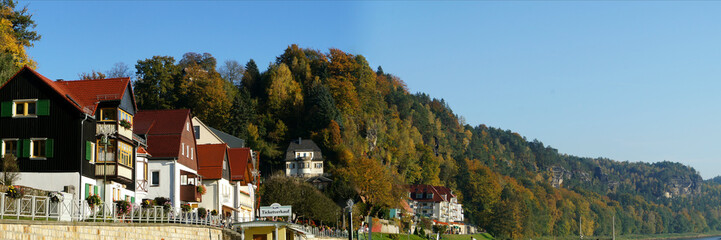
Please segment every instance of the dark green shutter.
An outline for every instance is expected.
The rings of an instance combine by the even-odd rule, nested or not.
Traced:
[[[93,186],[94,190],[94,194],[97,195],[98,193],[98,186],[96,185]]]
[[[50,111],[49,113],[50,101],[47,99],[42,99],[37,101],[37,106],[36,104],[37,109],[36,109],[38,117],[39,116],[49,116]]]
[[[30,157],[30,146],[31,140],[29,139],[22,139],[22,150],[21,157]]]
[[[90,184],[86,183],[85,186],[85,198],[87,198],[89,196],[90,192]]]
[[[0,106],[0,117],[11,117],[12,115],[12,110],[13,102],[9,101],[5,102],[2,102]]]
[[[54,157],[53,151],[54,149],[54,143],[53,139],[46,139],[46,146],[45,144],[46,149],[45,150],[45,154],[46,158],[50,158]]]
[[[86,141],[86,143],[85,148],[86,146],[85,153],[85,157],[88,161],[92,160],[92,151],[93,153],[92,147],[92,143],[90,141]]]

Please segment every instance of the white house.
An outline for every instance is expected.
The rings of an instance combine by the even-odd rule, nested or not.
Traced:
[[[227,147],[225,144],[206,144],[202,145],[198,145],[198,154],[200,159],[199,164],[199,173],[203,178],[202,183],[206,188],[206,192],[203,196],[203,200],[198,207],[203,207],[209,210],[216,210],[224,216],[228,218],[232,217],[236,210],[234,207],[234,195],[235,187],[230,182],[230,165],[228,160]]]
[[[462,206],[458,201],[456,197],[449,188],[442,186],[437,186],[419,184],[415,185],[410,185],[409,189],[411,201],[409,201],[409,205],[414,211],[416,215],[425,216],[437,221],[446,223],[459,222],[463,222],[464,218]]]
[[[286,166],[285,171],[287,176],[296,177],[309,178],[323,175],[324,163],[322,154],[320,149],[312,140],[299,138],[298,140],[291,141],[286,151],[285,164]]]

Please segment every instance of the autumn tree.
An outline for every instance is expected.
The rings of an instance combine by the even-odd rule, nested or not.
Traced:
[[[37,25],[32,18],[32,14],[28,13],[27,6],[21,8],[17,8],[17,2],[13,0],[2,0],[0,3],[0,84],[6,81],[24,65],[35,67],[36,63],[26,54],[26,47],[32,47],[35,41],[39,41],[41,37],[37,32],[33,30]]]
[[[112,68],[110,70],[106,71],[105,75],[109,78],[121,78],[132,77],[133,74],[128,65],[122,62],[119,62],[114,64]]]
[[[100,72],[96,72],[95,70],[91,70],[91,73],[85,72],[78,74],[78,77],[82,80],[88,80],[101,79],[105,79],[106,77],[106,75],[104,73]]]

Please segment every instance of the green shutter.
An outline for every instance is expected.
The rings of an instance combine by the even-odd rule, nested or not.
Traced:
[[[86,141],[85,148],[85,157],[88,161],[92,160],[92,143],[90,141]]]
[[[30,157],[30,146],[31,140],[29,139],[22,139],[22,150],[21,157]]]
[[[89,195],[90,191],[90,184],[86,183],[85,186],[85,197],[86,199]]]
[[[93,186],[94,190],[94,194],[97,195],[98,195],[98,186],[96,185]]]
[[[54,156],[54,143],[53,139],[46,139],[46,143],[45,148],[46,146],[45,152],[46,158],[53,158]]]
[[[130,199],[132,200],[129,202],[134,203],[135,203],[135,197],[131,197]]]
[[[13,102],[9,101],[5,101],[7,102],[2,102],[0,106],[0,117],[11,117],[12,115],[12,108]]]
[[[49,107],[50,109],[50,101],[47,99],[41,99],[37,101],[37,103],[36,107],[37,107],[36,111],[38,116],[49,116],[50,114]]]

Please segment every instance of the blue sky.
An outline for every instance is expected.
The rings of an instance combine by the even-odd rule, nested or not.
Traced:
[[[666,160],[684,163],[693,167],[706,179],[721,174],[718,139],[721,134],[721,28],[721,2],[628,2],[614,1],[592,2],[555,1],[485,2],[419,2],[399,1],[393,2],[307,1],[278,2],[221,1],[217,2],[165,1],[148,2],[130,1],[90,2],[20,1],[28,5],[43,37],[28,53],[39,63],[38,71],[52,79],[76,79],[79,72],[106,71],[117,61],[133,66],[139,60],[158,55],[180,57],[187,52],[212,53],[220,62],[231,59],[244,63],[253,58],[263,69],[290,44],[327,51],[330,47],[365,56],[374,68],[378,66],[404,80],[412,92],[424,92],[447,101],[454,111],[472,125],[484,124],[517,132],[531,140],[537,139],[568,154],[589,157],[606,157],[616,160],[655,162]]]

